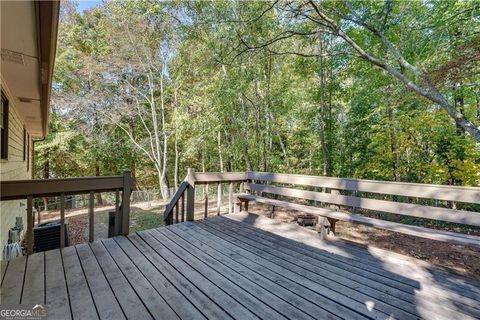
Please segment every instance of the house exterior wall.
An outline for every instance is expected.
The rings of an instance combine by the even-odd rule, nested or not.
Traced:
[[[31,179],[32,175],[33,144],[30,137],[29,149],[28,156],[24,161],[23,151],[24,143],[24,122],[22,117],[18,112],[8,95],[9,104],[8,151],[8,159],[0,159],[0,178],[2,181],[11,180],[20,180]],[[27,220],[26,213],[26,200],[14,200],[12,201],[0,201],[0,238],[1,252],[0,259],[3,258],[3,252],[4,246],[8,243],[9,229],[15,226],[16,217],[23,217],[24,230],[22,233],[22,238],[25,233],[25,229]]]

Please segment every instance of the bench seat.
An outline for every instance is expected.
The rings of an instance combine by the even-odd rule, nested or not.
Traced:
[[[237,201],[245,203],[248,212],[248,202],[251,201],[288,209],[307,213],[318,216],[336,220],[347,221],[373,227],[392,231],[400,233],[429,239],[456,244],[461,245],[468,245],[480,248],[480,237],[476,236],[470,235],[415,226],[407,225],[390,221],[386,221],[355,214],[351,214],[326,208],[321,208],[262,197],[246,193],[235,194]]]

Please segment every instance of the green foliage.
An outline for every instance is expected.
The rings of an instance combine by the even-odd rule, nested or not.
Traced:
[[[156,56],[161,52],[166,68],[164,75],[164,92],[155,91],[153,99],[157,102],[164,98],[166,123],[164,130],[168,133],[167,166],[167,182],[173,186],[175,157],[179,165],[179,180],[183,179],[187,167],[209,171],[249,169],[430,183],[468,185],[480,185],[480,149],[474,140],[457,128],[449,116],[436,105],[410,91],[383,71],[358,58],[344,42],[310,21],[291,14],[286,3],[280,2],[270,11],[271,2],[203,2],[111,1],[81,15],[68,1],[63,3],[55,77],[54,96],[55,106],[47,141],[38,144],[37,166],[41,171],[48,158],[53,176],[81,175],[104,174],[117,174],[125,167],[134,167],[139,186],[155,186],[158,182],[152,163],[132,143],[118,125],[128,127],[141,142],[150,138],[132,104],[135,95],[123,82],[134,81],[141,90],[148,80],[159,81],[159,74],[148,75],[143,70],[137,55]],[[321,8],[332,15],[349,36],[373,54],[396,66],[397,62],[375,35],[344,18],[353,16],[375,27],[385,29],[385,34],[407,60],[425,72],[444,94],[473,124],[480,125],[478,5],[471,1],[346,1],[324,1]],[[293,29],[297,34],[263,46],[279,35],[289,35]],[[137,95],[141,107],[149,106],[148,99]],[[415,79],[410,72],[397,67],[408,79]],[[150,114],[144,113],[144,120],[150,124]]]

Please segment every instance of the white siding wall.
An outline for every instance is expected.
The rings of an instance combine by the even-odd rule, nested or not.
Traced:
[[[0,178],[2,181],[9,180],[18,180],[31,179],[32,175],[32,143],[30,140],[30,146],[29,159],[26,161],[23,160],[23,149],[24,139],[23,135],[24,125],[22,117],[17,111],[10,99],[9,108],[9,133],[8,160],[0,159]],[[26,201],[2,201],[0,204],[0,239],[1,251],[0,260],[3,255],[3,247],[8,241],[8,230],[15,225],[16,217],[23,216],[24,229],[26,226]],[[27,169],[27,161],[29,161],[28,170]]]

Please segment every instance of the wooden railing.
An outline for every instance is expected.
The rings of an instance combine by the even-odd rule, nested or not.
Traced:
[[[65,244],[65,197],[69,195],[89,194],[89,207],[88,211],[89,219],[89,241],[94,241],[94,197],[95,193],[106,192],[115,192],[115,218],[114,235],[122,234],[126,236],[129,232],[129,228],[130,194],[134,187],[130,171],[125,170],[122,176],[96,177],[87,177],[43,180],[23,180],[1,181],[1,191],[0,200],[2,201],[27,199],[27,225],[26,234],[27,254],[33,253],[33,230],[34,226],[33,205],[34,198],[53,197],[60,197],[60,245],[62,249]],[[120,191],[122,199],[120,207]]]
[[[262,172],[208,173],[196,173],[190,169],[181,191],[182,195],[175,197],[165,212],[164,217],[167,224],[173,223],[173,209],[178,206],[178,199],[184,199],[187,190],[187,221],[193,220],[195,185],[229,183],[229,213],[235,211],[232,207],[244,203],[248,212],[248,201],[255,201],[269,205],[312,214],[317,216],[334,230],[336,221],[342,220],[436,240],[464,244],[480,245],[479,237],[409,225],[362,215],[368,212],[385,213],[449,222],[480,227],[480,187],[451,186],[341,178]],[[232,182],[241,182],[240,193],[233,195]],[[218,191],[217,215],[220,211],[221,195]],[[205,218],[208,210],[208,196],[205,196]],[[174,222],[179,222],[178,217]]]
[[[229,192],[228,209],[229,213],[233,213],[233,183],[240,183],[240,191],[243,192],[243,184],[246,180],[246,172],[241,172],[221,173],[217,172],[203,173],[197,173],[192,169],[188,169],[187,176],[180,186],[170,202],[166,207],[164,214],[164,221],[166,225],[186,221],[194,221],[195,189],[196,185],[205,185],[204,208],[204,217],[207,217],[209,201],[208,196],[208,190],[211,185],[215,185],[217,189],[217,216],[220,212],[222,203],[222,184],[229,184]]]

